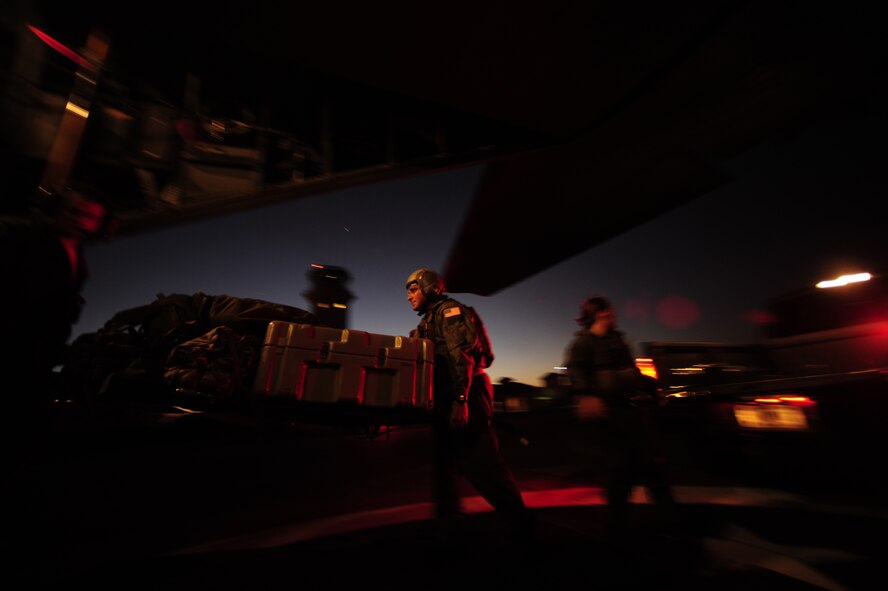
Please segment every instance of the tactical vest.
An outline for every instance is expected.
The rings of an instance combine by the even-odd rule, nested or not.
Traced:
[[[471,318],[470,322],[474,329],[475,337],[474,342],[468,352],[473,357],[477,369],[483,369],[491,366],[494,360],[491,344],[485,327],[480,317],[472,307],[460,304],[453,299],[445,299],[433,307],[422,319],[417,329],[419,337],[430,339],[439,350],[439,344],[447,342],[444,333],[439,334],[444,328],[444,310],[453,306],[445,308],[445,304],[451,302],[461,307]]]

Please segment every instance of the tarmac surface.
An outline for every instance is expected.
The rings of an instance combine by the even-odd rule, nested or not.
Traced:
[[[354,427],[289,422],[268,427],[245,417],[170,410],[131,410],[109,416],[53,421],[41,449],[15,473],[11,506],[23,522],[12,557],[26,583],[15,588],[226,589],[330,588],[451,589],[457,585],[490,585],[505,589],[599,589],[844,590],[879,589],[888,548],[882,532],[888,523],[888,507],[881,492],[844,487],[790,487],[734,470],[706,473],[682,464],[682,450],[671,449],[675,494],[682,507],[686,537],[661,536],[652,527],[652,509],[642,488],[633,491],[633,532],[624,546],[609,544],[602,527],[605,503],[600,480],[598,450],[586,448],[576,436],[579,428],[567,413],[528,413],[499,420],[501,446],[528,503],[537,517],[537,539],[532,546],[516,545],[489,506],[467,485],[463,497],[464,519],[455,530],[442,531],[431,518],[430,439],[425,424],[366,431]]]

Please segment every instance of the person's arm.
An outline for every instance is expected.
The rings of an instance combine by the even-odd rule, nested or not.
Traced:
[[[621,359],[619,365],[619,369],[612,371],[610,378],[612,395],[626,397],[630,399],[637,395],[642,386],[641,375],[631,351],[623,335],[619,333],[619,355]]]
[[[465,427],[468,420],[468,398],[473,376],[475,369],[475,361],[470,352],[474,346],[476,338],[475,329],[471,316],[466,308],[458,304],[454,304],[438,311],[447,348],[448,367],[453,387],[454,400],[451,407],[450,420],[451,426],[455,428]]]
[[[607,417],[607,408],[599,390],[599,375],[595,358],[596,352],[587,340],[578,337],[569,346],[565,363],[571,383],[578,418],[583,421],[603,419]]]
[[[582,338],[576,338],[569,346],[567,351],[565,364],[572,389],[575,394],[589,394],[593,393],[596,387],[594,371],[590,371],[590,367],[594,367],[594,352],[585,342]]]

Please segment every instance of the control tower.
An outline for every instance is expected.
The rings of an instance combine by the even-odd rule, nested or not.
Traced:
[[[348,328],[348,319],[347,315],[349,302],[355,298],[346,285],[352,277],[344,268],[326,265],[312,264],[308,271],[307,275],[311,282],[311,288],[302,294],[313,306],[313,311],[321,326],[343,329]]]

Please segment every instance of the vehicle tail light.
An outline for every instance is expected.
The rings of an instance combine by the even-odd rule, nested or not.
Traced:
[[[657,380],[658,376],[656,368],[651,358],[636,358],[635,361],[636,366],[643,375],[653,378],[655,380]]]
[[[807,396],[790,394],[784,394],[782,395],[778,395],[754,398],[753,402],[757,404],[785,404],[801,406],[809,406],[816,405],[816,402],[812,400]]]
[[[754,430],[799,431],[807,431],[811,429],[809,419],[815,416],[817,403],[806,396],[788,393],[765,396],[760,396],[746,402],[733,404],[733,414],[738,426],[743,429]]]

